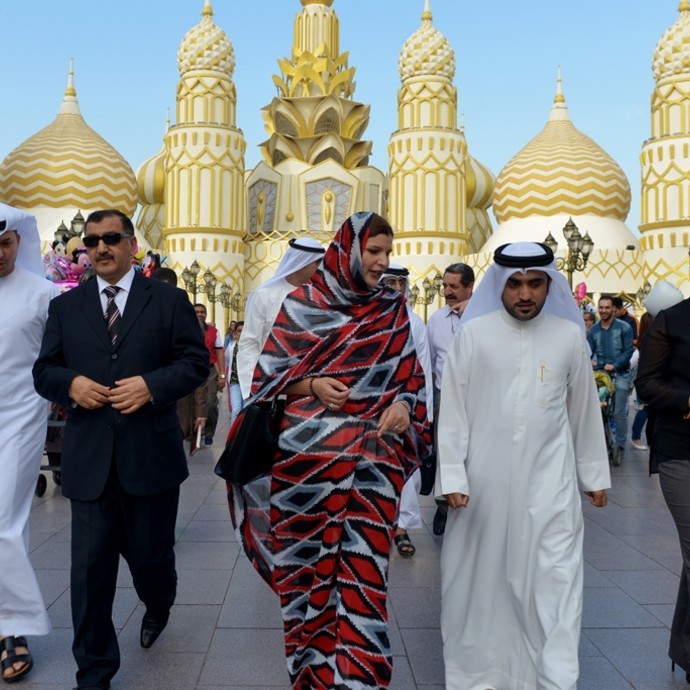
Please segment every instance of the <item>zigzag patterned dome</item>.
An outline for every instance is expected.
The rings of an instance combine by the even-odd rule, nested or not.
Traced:
[[[652,67],[655,80],[658,81],[662,78],[682,74],[690,74],[690,1],[682,0],[678,8],[680,15],[675,23],[667,30],[659,41],[654,54]]]
[[[408,38],[401,51],[398,63],[400,77],[402,81],[415,76],[441,76],[453,81],[456,67],[454,52],[448,40],[432,25],[432,16],[428,0],[422,18],[422,24],[419,29]]]
[[[136,182],[134,172],[124,158],[104,139],[85,122],[80,112],[73,83],[73,73],[71,67],[68,84],[59,113],[53,122],[32,136],[8,154],[0,167],[0,186],[5,203],[23,208],[43,206],[54,208],[71,207],[84,209],[113,208],[131,216],[136,209]]]
[[[531,216],[574,215],[592,214],[601,217],[609,217],[624,221],[629,212],[631,199],[630,185],[622,169],[598,144],[575,128],[569,118],[559,79],[559,86],[549,120],[543,130],[522,149],[504,168],[497,177],[493,200],[493,211],[498,222],[503,223],[512,218],[523,218]]]
[[[231,76],[235,67],[235,58],[234,49],[226,33],[212,22],[213,12],[210,0],[206,0],[202,13],[202,21],[186,33],[181,42],[178,51],[178,68],[180,76],[189,71],[201,70],[206,71],[219,71]]]

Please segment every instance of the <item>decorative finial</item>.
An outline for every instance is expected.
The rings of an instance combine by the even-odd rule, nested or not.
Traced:
[[[681,0],[680,5],[679,3],[678,11],[681,12],[690,11],[690,1],[688,0]]]
[[[74,59],[70,57],[70,64],[67,84],[60,108],[60,114],[80,114],[76,91],[74,84]]]
[[[554,103],[565,103],[565,98],[563,94],[561,69],[561,65],[558,66],[557,83],[557,91],[556,95],[554,99]]]
[[[213,11],[211,4],[211,0],[205,0],[204,8],[203,8],[202,12],[202,16],[205,17],[213,17],[214,12]]]
[[[170,117],[170,107],[166,108],[166,126],[165,128],[166,134],[170,128],[170,122],[171,124]]]
[[[306,7],[306,6],[311,5],[324,5],[329,7],[333,4],[333,0],[301,0],[302,5]]]
[[[74,59],[73,56],[70,60],[70,64],[68,76],[68,83],[64,95],[67,96],[76,97],[76,91],[74,87]]]
[[[430,7],[430,0],[425,0],[425,5],[424,10],[422,16],[422,20],[425,21],[432,21],[433,18]]]
[[[460,132],[463,136],[464,135],[465,129],[465,117],[464,113],[461,113],[460,124]]]

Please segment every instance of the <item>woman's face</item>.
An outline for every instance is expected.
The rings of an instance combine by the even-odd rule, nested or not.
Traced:
[[[367,286],[373,288],[377,287],[381,277],[389,265],[389,258],[392,248],[392,244],[393,238],[388,235],[382,234],[368,239],[362,255],[362,261],[364,277]]]

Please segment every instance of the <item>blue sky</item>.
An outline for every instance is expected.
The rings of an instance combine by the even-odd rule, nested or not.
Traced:
[[[604,148],[625,170],[633,191],[633,205],[626,224],[634,231],[639,223],[640,146],[650,135],[650,99],[654,84],[651,71],[652,56],[659,38],[677,19],[678,0],[580,0],[576,2],[485,0],[430,0],[435,25],[450,41],[456,53],[459,110],[464,116],[470,153],[496,174],[544,126],[555,94],[557,67],[562,66],[564,91],[573,124]],[[2,39],[4,102],[0,112],[0,158],[55,118],[64,92],[70,57],[75,58],[75,84],[85,120],[125,156],[134,169],[161,147],[167,107],[174,122],[178,45],[185,32],[199,22],[204,0],[29,0],[0,0]],[[365,137],[374,141],[372,164],[387,170],[387,141],[397,125],[398,54],[405,40],[419,27],[424,0],[334,0],[333,7],[340,17],[341,49],[350,52],[349,65],[356,68],[357,100],[371,105],[371,121]],[[260,109],[276,95],[271,76],[278,71],[276,60],[290,55],[294,15],[302,8],[299,0],[212,0],[215,22],[226,31],[235,48],[237,64],[234,77],[238,93],[237,123],[248,142],[246,165],[252,168],[260,159],[258,144],[265,139]]]

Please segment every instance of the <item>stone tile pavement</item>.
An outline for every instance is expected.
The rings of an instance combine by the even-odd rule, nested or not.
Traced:
[[[150,651],[139,648],[138,637],[143,608],[134,591],[126,565],[122,563],[114,612],[122,654],[122,666],[111,687],[115,690],[290,690],[282,649],[281,621],[276,599],[248,564],[231,529],[223,484],[212,472],[228,427],[220,425],[215,446],[200,451],[190,461],[191,477],[183,484],[177,529],[178,597],[168,628]],[[681,673],[672,674],[666,651],[680,564],[676,532],[662,498],[657,479],[647,477],[647,453],[629,448],[621,468],[612,468],[614,484],[608,508],[599,511],[586,504],[585,589],[581,659],[580,690],[668,690],[687,687]],[[433,500],[422,498],[425,529],[411,533],[418,552],[414,558],[403,560],[395,553],[392,557],[390,579],[390,626],[394,657],[393,690],[443,690],[444,682],[440,630],[439,556],[441,540],[432,535]],[[16,686],[24,690],[64,690],[73,687],[75,669],[70,650],[69,573],[70,505],[49,477],[47,494],[35,500],[31,518],[31,554],[54,628],[50,635],[29,640],[37,664],[26,681]]]

